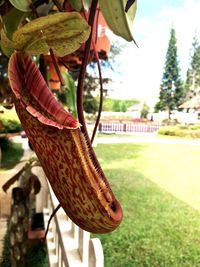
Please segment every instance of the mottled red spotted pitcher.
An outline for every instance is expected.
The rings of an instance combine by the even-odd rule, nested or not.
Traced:
[[[23,127],[31,143],[58,200],[68,216],[80,227],[90,232],[97,233],[104,233],[112,231],[119,225],[122,219],[122,210],[120,205],[113,193],[97,160],[93,149],[81,131],[79,123],[72,116],[69,112],[65,110],[59,102],[54,97],[38,69],[31,57],[24,53],[14,53],[10,58],[8,71],[10,84],[13,92],[15,107]]]

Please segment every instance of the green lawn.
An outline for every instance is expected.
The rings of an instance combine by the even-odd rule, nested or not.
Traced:
[[[98,145],[96,151],[113,189],[121,203],[124,211],[124,218],[120,227],[112,233],[98,236],[101,240],[104,248],[105,263],[105,267],[176,267],[195,267],[200,266],[200,178],[199,170],[200,154],[200,146],[165,144],[117,144],[113,145]]]

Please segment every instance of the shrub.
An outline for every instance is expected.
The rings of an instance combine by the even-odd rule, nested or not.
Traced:
[[[136,105],[140,102],[136,99],[124,100],[115,99],[111,99],[106,97],[103,102],[103,111],[121,112],[126,112],[128,108],[134,105]]]
[[[200,130],[195,131],[191,132],[191,137],[194,138],[200,138]]]
[[[163,126],[165,127],[161,127],[158,132],[158,134],[172,136],[176,136],[176,134],[178,127],[174,126]]]
[[[159,129],[158,134],[163,135],[170,136],[185,137],[196,138],[200,138],[200,126],[198,125],[187,126],[183,125],[178,125],[176,126],[164,126]]]
[[[161,122],[165,125],[176,125],[178,122],[178,120],[176,119],[165,119]]]
[[[189,129],[192,130],[200,130],[200,125],[189,125]]]
[[[6,137],[0,137],[0,148],[2,153],[1,164],[1,168],[6,169],[10,169],[14,167],[19,161],[21,158],[23,154],[22,144],[14,143],[11,141]]]
[[[1,147],[2,151],[5,151],[9,149],[11,145],[11,141],[6,137],[0,137],[0,149]]]
[[[3,133],[16,133],[21,131],[22,129],[20,122],[16,120],[10,119],[8,119],[8,120],[4,118],[2,119],[3,127],[0,132]]]

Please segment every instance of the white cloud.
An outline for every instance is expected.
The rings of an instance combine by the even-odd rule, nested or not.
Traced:
[[[179,60],[183,78],[189,65],[189,55],[195,31],[200,32],[200,0],[184,0],[182,6],[178,8],[168,7],[164,6],[154,17],[150,16],[148,17],[136,16],[134,27],[134,35],[136,38],[139,45],[139,50],[133,43],[129,43],[120,58],[120,64],[123,71],[123,78],[126,88],[128,88],[130,97],[136,97],[147,101],[151,105],[155,103],[158,94],[164,67],[166,51],[167,50],[171,26],[175,28],[176,32]],[[139,14],[143,13],[141,9]],[[141,3],[139,8],[142,9]]]

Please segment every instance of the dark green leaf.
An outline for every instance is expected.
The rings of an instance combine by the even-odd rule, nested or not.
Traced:
[[[30,5],[28,0],[9,0],[12,5],[17,9],[21,11],[26,12],[31,11]]]
[[[14,8],[11,8],[2,18],[2,19],[4,26],[4,30],[7,36],[11,41],[12,37],[12,36],[15,30],[18,28],[19,24],[22,20],[27,14]]]

